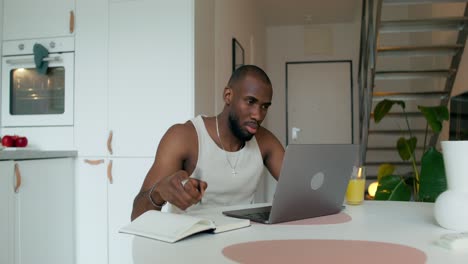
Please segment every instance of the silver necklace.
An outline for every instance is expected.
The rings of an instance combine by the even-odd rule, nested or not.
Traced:
[[[221,147],[223,150],[225,154],[226,158],[227,161],[232,170],[231,173],[234,175],[232,176],[236,176],[237,174],[236,168],[239,156],[239,153],[237,153],[236,158],[234,165],[234,166],[232,165],[227,153],[223,145],[220,137],[218,121],[217,116],[215,118],[216,122],[216,126],[217,136],[220,142]]]

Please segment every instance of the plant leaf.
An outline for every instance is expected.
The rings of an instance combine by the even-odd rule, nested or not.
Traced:
[[[381,178],[379,182],[377,190],[375,196],[374,200],[380,200],[403,201],[409,201],[411,197],[411,190],[409,186],[405,183],[405,179],[399,176],[395,175],[388,175]]]
[[[391,164],[384,163],[379,166],[377,175],[378,181],[380,181],[382,177],[393,174],[394,170],[395,170],[395,166]]]
[[[442,122],[445,120],[449,120],[449,112],[447,107],[445,106],[438,106],[430,107],[418,106],[418,108],[424,115],[429,125],[434,133],[438,133],[441,131],[442,127]]]
[[[396,100],[391,100],[385,99],[377,104],[374,109],[374,121],[375,123],[379,123],[382,119],[391,109],[394,104],[398,104],[399,105],[404,109],[405,108],[405,104],[404,101]]]
[[[414,137],[407,139],[406,139],[402,137],[397,141],[397,149],[399,154],[403,161],[404,159],[405,161],[410,159],[412,154],[413,154],[417,144],[417,139],[418,138]]]
[[[434,147],[430,147],[424,154],[421,161],[421,170],[420,181],[419,196],[419,200],[425,202],[435,202],[436,198],[443,192],[447,189],[447,183],[442,153],[438,152]]]

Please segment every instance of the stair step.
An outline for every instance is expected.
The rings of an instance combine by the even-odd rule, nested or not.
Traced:
[[[381,147],[367,147],[367,151],[396,151],[396,147],[394,146],[385,146]],[[416,147],[416,150],[423,150],[423,147]]]
[[[386,117],[390,117],[405,118],[405,114],[402,112],[391,112],[386,114]],[[406,115],[411,118],[412,117],[424,117],[424,115],[420,112],[407,112]],[[371,114],[371,118],[373,119],[374,115],[373,111]]]
[[[368,175],[370,174],[366,175],[366,180],[370,181],[371,182],[377,181],[378,177],[378,176],[374,174]],[[403,176],[403,174],[399,173],[395,173],[395,175]]]
[[[405,71],[377,71],[375,75],[375,80],[395,80],[407,79],[430,78],[447,78],[456,71],[454,70],[409,70]]]
[[[373,101],[381,101],[385,99],[400,100],[406,101],[413,100],[437,99],[443,99],[447,97],[449,93],[442,91],[435,91],[433,92],[379,92],[374,92],[373,95]]]
[[[384,163],[390,164],[396,166],[412,166],[412,162],[408,161],[400,161],[396,162],[380,161],[382,162],[377,161],[373,162],[365,162],[365,166],[379,166]],[[420,164],[420,162],[416,162],[416,165],[419,166]]]
[[[465,47],[462,45],[436,45],[432,46],[396,46],[378,47],[378,56],[409,56],[413,57],[420,56],[453,56]]]
[[[436,18],[416,20],[405,20],[383,21],[381,22],[379,30],[380,33],[390,33],[413,32],[425,32],[441,30],[444,31],[461,31],[468,20],[468,17],[448,17],[446,18]]]
[[[454,3],[458,2],[462,3],[464,2],[468,2],[468,0],[383,0],[383,5],[405,5],[418,4],[437,3]]]
[[[406,130],[369,130],[368,133],[369,135],[373,134],[392,135],[407,135],[410,133]],[[413,129],[412,132],[414,134],[424,134],[426,131],[423,129]],[[429,129],[428,134],[430,133],[432,136],[432,134]]]

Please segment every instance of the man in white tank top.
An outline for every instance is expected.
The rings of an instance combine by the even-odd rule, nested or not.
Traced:
[[[254,194],[265,166],[274,178],[278,179],[284,155],[284,148],[275,136],[265,128],[261,126],[272,100],[272,85],[266,73],[257,66],[246,65],[239,68],[233,73],[223,94],[225,104],[222,112],[213,117],[199,116],[183,124],[176,124],[169,129],[160,141],[154,163],[150,169],[137,196],[134,201],[132,220],[149,210],[161,210],[164,206],[170,210],[188,210],[205,207],[252,203]]]

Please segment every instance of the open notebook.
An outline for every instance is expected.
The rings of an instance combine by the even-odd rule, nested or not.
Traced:
[[[227,217],[220,214],[201,215],[203,214],[196,215],[165,213],[158,211],[152,210],[146,212],[129,224],[123,227],[118,231],[121,233],[126,233],[163,241],[173,243],[191,235],[205,231],[210,231],[213,233],[218,233],[237,229],[250,226],[250,220]]]

